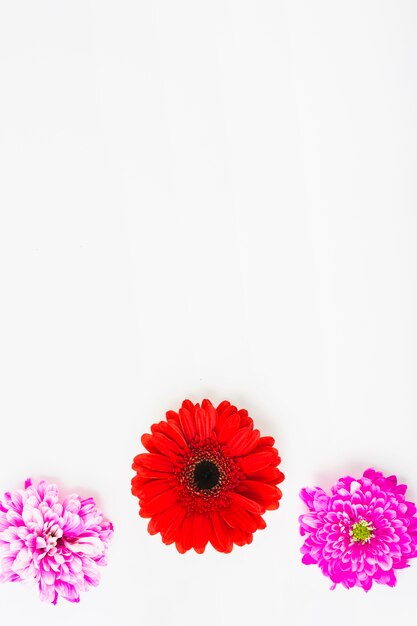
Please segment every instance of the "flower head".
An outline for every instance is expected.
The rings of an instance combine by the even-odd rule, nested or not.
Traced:
[[[142,443],[148,452],[136,456],[132,467],[138,473],[132,480],[132,493],[139,498],[141,517],[149,518],[148,531],[152,534],[160,533],[165,544],[175,544],[179,552],[184,553],[192,548],[199,553],[203,553],[208,542],[219,551],[229,553],[235,544],[241,546],[251,542],[255,531],[266,526],[262,516],[266,510],[278,509],[282,492],[275,486],[285,478],[278,468],[280,460],[272,437],[261,437],[259,430],[253,428],[253,422],[246,410],[239,410],[225,400],[216,408],[207,400],[195,405],[189,400],[185,400],[178,412],[168,411],[165,420],[151,426],[152,434],[142,435]]]
[[[41,600],[55,604],[59,596],[72,602],[78,602],[80,592],[88,590],[90,586],[97,586],[99,582],[98,566],[107,565],[106,553],[113,531],[112,524],[104,519],[92,498],[82,499],[77,495],[69,495],[64,500],[60,499],[57,485],[42,481],[35,485],[29,478],[25,483],[25,488],[6,494],[0,505],[0,582],[36,581],[39,587]]]
[[[319,487],[302,489],[300,496],[309,509],[308,513],[300,516],[300,533],[306,538],[301,550],[304,564],[317,564],[325,575],[333,581],[332,590],[339,583],[348,588],[358,586],[367,591],[371,588],[373,581],[391,586],[396,584],[395,570],[407,567],[409,559],[417,556],[417,528],[416,505],[405,500],[406,485],[398,485],[396,476],[385,477],[373,469],[367,469],[361,478],[357,479],[350,477],[341,478],[332,488],[330,497]]]

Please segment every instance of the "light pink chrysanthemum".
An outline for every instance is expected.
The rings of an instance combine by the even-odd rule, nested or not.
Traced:
[[[309,513],[300,516],[300,533],[307,536],[301,550],[304,564],[317,564],[325,575],[333,581],[332,590],[340,583],[347,588],[358,586],[367,591],[371,588],[373,581],[391,586],[396,584],[395,570],[408,567],[408,560],[417,556],[417,527],[416,506],[405,499],[406,485],[398,485],[396,476],[384,477],[382,473],[368,468],[359,480],[348,476],[340,479],[332,488],[330,497],[319,487],[301,489],[300,496],[309,509]]]
[[[25,488],[6,494],[0,505],[0,582],[34,581],[38,582],[41,600],[55,604],[59,596],[71,602],[79,602],[80,592],[88,590],[90,586],[97,586],[99,582],[98,566],[107,565],[106,552],[113,533],[113,525],[104,519],[92,498],[83,499],[72,493],[61,502],[57,486],[43,481],[36,485],[29,478],[25,483]]]

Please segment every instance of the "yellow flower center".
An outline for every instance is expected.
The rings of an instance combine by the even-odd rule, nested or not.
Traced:
[[[364,521],[366,520],[361,520],[361,521],[354,523],[351,530],[352,538],[353,541],[362,543],[369,542],[372,537],[374,536],[373,532],[375,529],[370,522]]]

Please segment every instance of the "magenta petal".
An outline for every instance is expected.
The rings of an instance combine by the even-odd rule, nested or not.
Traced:
[[[335,585],[340,584],[349,589],[356,585],[367,591],[371,589],[373,581],[393,587],[396,583],[395,569],[407,567],[410,559],[417,557],[417,510],[415,504],[405,500],[406,486],[397,484],[396,476],[386,477],[381,473],[369,467],[359,479],[348,476],[339,479],[332,488],[330,497],[319,488],[305,488],[301,490],[300,496],[309,511],[299,517],[300,533],[305,538],[301,551],[303,555],[302,560],[303,564],[317,564],[325,576],[329,577]]]
[[[0,582],[32,580],[38,582],[40,597],[43,601],[56,604],[59,596],[71,602],[79,602],[81,592],[99,583],[98,567],[106,565],[107,561],[106,555],[113,532],[112,524],[105,519],[92,498],[82,499],[74,494],[60,501],[57,485],[42,480],[36,485],[29,478],[25,483],[25,489],[5,494],[3,502],[0,507]]]

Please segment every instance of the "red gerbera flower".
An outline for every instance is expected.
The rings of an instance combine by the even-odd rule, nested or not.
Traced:
[[[199,553],[203,553],[208,542],[219,552],[230,552],[235,544],[241,546],[252,542],[254,532],[267,526],[262,516],[266,510],[277,509],[283,492],[276,486],[284,480],[284,475],[277,467],[281,462],[272,437],[260,437],[260,431],[253,428],[253,421],[244,409],[239,410],[225,400],[215,409],[208,399],[197,405],[186,399],[177,413],[168,410],[165,420],[151,426],[152,434],[144,434],[141,440],[148,452],[136,456],[132,467],[138,473],[132,480],[132,493],[139,498],[141,517],[150,518],[148,529],[150,534],[160,533],[165,544],[175,543],[179,552],[184,553],[192,548]]]

